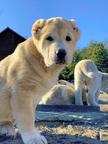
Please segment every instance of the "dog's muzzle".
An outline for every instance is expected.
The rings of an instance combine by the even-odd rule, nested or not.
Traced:
[[[66,59],[66,51],[64,49],[60,49],[56,54],[57,55],[56,64],[65,64],[66,60],[65,57]]]

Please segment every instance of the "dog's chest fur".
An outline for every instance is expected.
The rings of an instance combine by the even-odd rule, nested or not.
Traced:
[[[44,79],[37,84],[36,87],[35,92],[34,90],[33,94],[35,97],[34,96],[35,100],[34,98],[35,102],[34,100],[35,104],[35,105],[39,103],[42,97],[54,86],[57,82],[56,78],[47,78],[49,77],[45,78],[44,76]]]

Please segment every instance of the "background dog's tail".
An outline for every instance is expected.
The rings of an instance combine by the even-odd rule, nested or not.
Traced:
[[[92,79],[97,77],[97,74],[93,72],[86,72],[85,74],[87,77]]]

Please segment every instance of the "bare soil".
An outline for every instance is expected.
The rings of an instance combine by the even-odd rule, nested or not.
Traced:
[[[63,114],[59,113],[53,115],[53,113],[46,113],[48,117],[52,117],[51,118],[48,122],[46,118],[40,121],[39,119],[36,123],[36,126],[39,131],[47,138],[48,142],[48,144],[108,144],[108,113],[107,107],[106,105],[104,108],[103,106],[103,110],[107,111],[107,112],[98,112],[84,113],[78,114],[80,113],[75,113],[73,117],[73,113],[64,113],[64,117],[63,116]],[[0,137],[0,144],[23,144],[19,135],[15,138],[9,137],[5,137],[7,136],[3,135],[1,136]],[[108,99],[108,95],[107,94],[103,94],[99,96],[102,98]],[[54,115],[55,120],[52,121],[52,120]],[[58,117],[62,117],[61,119],[56,118]],[[40,118],[43,114],[41,112]]]

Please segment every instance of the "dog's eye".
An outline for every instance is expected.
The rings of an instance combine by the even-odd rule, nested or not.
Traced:
[[[71,40],[70,36],[66,36],[66,41],[71,41]]]
[[[51,41],[55,40],[50,36],[49,35],[46,39],[46,40]]]

